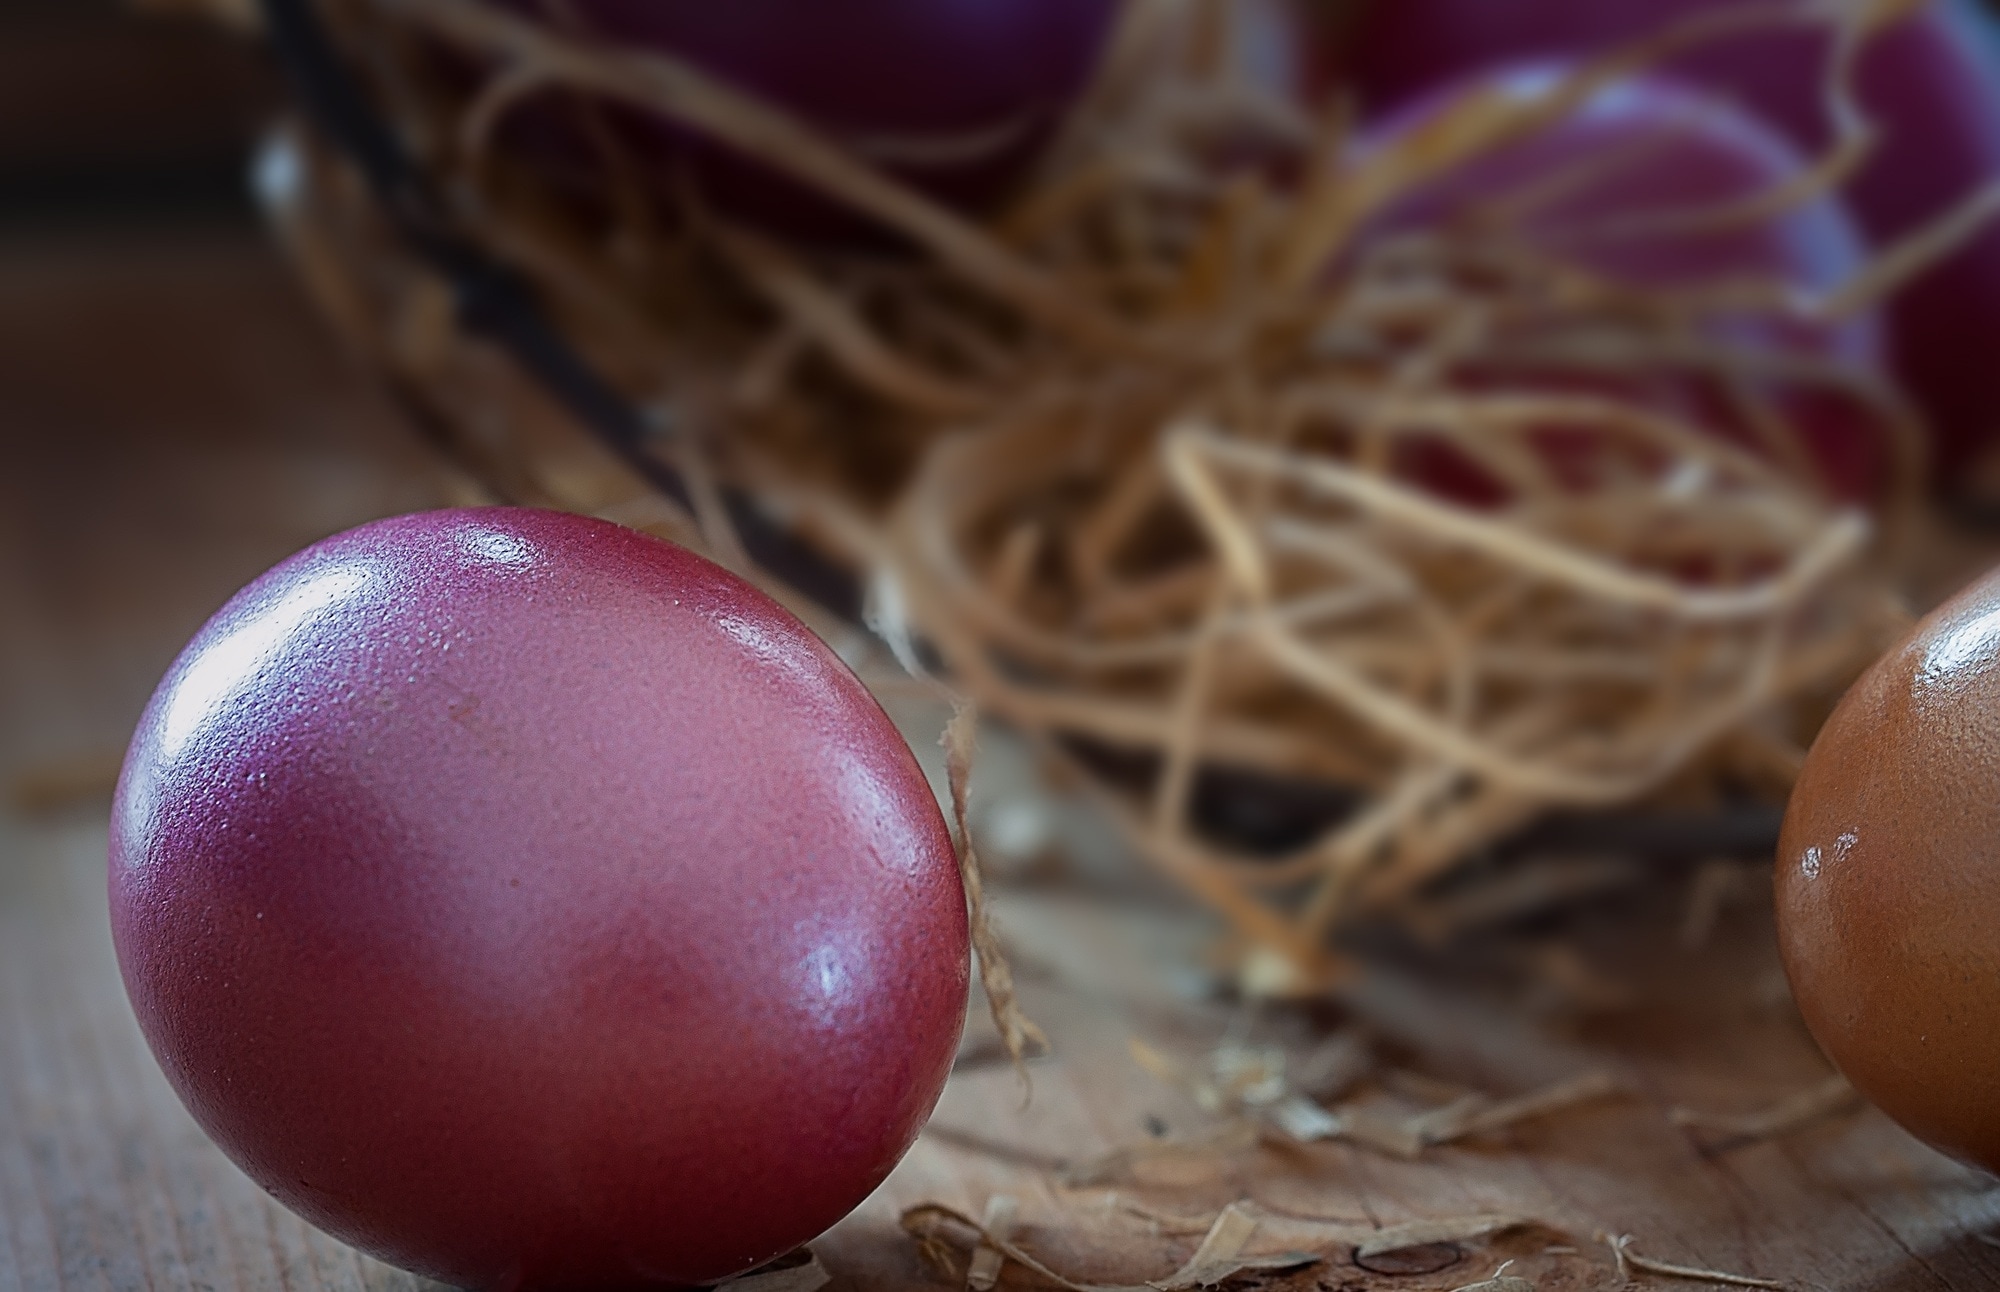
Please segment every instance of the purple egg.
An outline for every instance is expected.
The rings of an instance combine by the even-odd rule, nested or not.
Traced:
[[[1872,244],[1888,246],[2000,176],[2000,70],[1991,25],[1962,0],[1930,0],[1876,38],[1858,64],[1858,97],[1883,128],[1878,145],[1845,195]],[[1370,116],[1390,112],[1446,82],[1505,62],[1590,54],[1628,45],[1677,22],[1738,3],[1728,0],[1375,0],[1341,41],[1323,43],[1319,83],[1355,91]],[[2000,387],[1990,355],[1992,337],[2000,334],[2000,226],[1994,226],[1904,289],[1890,302],[1887,338],[1893,369],[1930,421],[1941,477],[1946,479],[2000,439]],[[1760,114],[1809,153],[1822,149],[1832,134],[1822,91],[1828,42],[1824,33],[1792,26],[1717,40],[1667,62],[1664,70]]]
[[[939,1098],[963,1021],[969,964],[965,904],[947,828],[905,741],[854,675],[792,615],[737,577],[679,548],[601,521],[530,509],[470,509],[386,519],[325,540],[260,576],[200,631],[162,681],[134,736],[115,804],[109,873],[112,927],[128,994],[153,1052],[197,1121],[250,1176],[309,1221],[384,1260],[464,1288],[565,1289],[693,1285],[754,1267],[817,1235],[863,1199],[898,1162]]]
[[[1664,77],[1633,77],[1605,86],[1569,114],[1422,185],[1378,220],[1374,235],[1488,219],[1502,222],[1512,237],[1545,254],[1636,287],[1692,290],[1748,280],[1807,293],[1832,288],[1857,273],[1867,258],[1863,241],[1843,208],[1828,198],[1800,205],[1773,219],[1713,224],[1660,218],[1716,210],[1753,198],[1799,175],[1805,159],[1776,129],[1720,99]],[[1786,393],[1829,491],[1858,501],[1875,497],[1890,472],[1884,428],[1851,402]],[[1865,371],[1881,363],[1879,330],[1871,317],[1824,325],[1761,313],[1722,313],[1707,319],[1712,338],[1721,344],[1828,360]],[[1362,154],[1384,148],[1469,96],[1533,101],[1576,70],[1574,64],[1530,63],[1495,68],[1436,89],[1372,125],[1357,144]],[[1683,410],[1703,410],[1722,433],[1754,444],[1749,428],[1732,425],[1691,382],[1641,392],[1612,383],[1612,393],[1663,400]]]
[[[977,212],[1006,196],[1035,159],[1097,67],[1119,7],[1116,0],[774,0],[569,0],[563,5],[586,35],[624,48],[673,55],[795,116],[862,159],[951,207]],[[689,180],[706,200],[728,213],[797,237],[840,240],[865,235],[866,221],[791,179],[675,124],[623,111],[612,115],[660,193]],[[543,102],[541,114],[521,121],[538,162],[573,185],[601,185],[601,160],[569,107]],[[543,14],[548,0],[487,0],[505,8]]]

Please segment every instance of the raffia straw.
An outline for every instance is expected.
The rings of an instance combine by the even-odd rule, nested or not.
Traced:
[[[905,1231],[920,1237],[930,1225],[941,1220],[971,1231],[983,1250],[990,1249],[1072,1292],[1188,1292],[1192,1289],[1218,1285],[1245,1271],[1282,1270],[1317,1263],[1323,1257],[1310,1252],[1284,1252],[1250,1255],[1243,1252],[1258,1229],[1258,1218],[1242,1204],[1225,1208],[1211,1223],[1196,1250],[1180,1268],[1164,1278],[1136,1285],[1088,1284],[1063,1276],[1002,1234],[995,1233],[956,1209],[930,1202],[906,1210],[900,1219]]]
[[[1009,964],[990,919],[981,870],[971,834],[968,813],[969,785],[976,743],[977,711],[970,703],[957,704],[941,740],[946,750],[949,787],[956,832],[960,873],[967,897],[972,947],[991,1016],[1021,1081],[1024,1104],[1032,1093],[1032,1078],[1025,1063],[1030,1054],[1048,1051],[1048,1036],[1022,1011],[1017,1000]]]
[[[1669,1111],[1669,1119],[1674,1125],[1724,1136],[1733,1144],[1745,1144],[1781,1136],[1859,1103],[1861,1098],[1843,1076],[1835,1074],[1783,1098],[1765,1108],[1747,1113],[1721,1113],[1677,1106]]]
[[[1089,1188],[1116,1184],[1131,1178],[1139,1168],[1154,1162],[1189,1162],[1212,1163],[1227,1156],[1256,1148],[1261,1138],[1258,1126],[1246,1121],[1232,1120],[1201,1136],[1186,1140],[1154,1140],[1120,1147],[1065,1168],[1059,1173],[1060,1183],[1073,1188]]]
[[[1419,1133],[1425,1144],[1437,1145],[1498,1131],[1585,1103],[1606,1099],[1624,1093],[1621,1083],[1607,1071],[1586,1072],[1520,1096],[1492,1101],[1460,1111],[1449,1109],[1426,1118]]]
[[[1367,1259],[1416,1247],[1483,1240],[1539,1222],[1502,1212],[1416,1219],[1385,1226],[1373,1222],[1301,1216],[1242,1200],[1228,1208],[1254,1221],[1271,1242],[1317,1252],[1351,1247],[1358,1258]],[[1192,1233],[1211,1231],[1223,1217],[1166,1215],[1131,1202],[1120,1202],[1120,1209],[1148,1221],[1163,1232]]]
[[[1510,1260],[1503,1263],[1486,1279],[1459,1287],[1453,1292],[1536,1292],[1532,1282],[1517,1275],[1509,1275],[1505,1272],[1515,1263]]]
[[[1528,103],[1460,103],[1386,152],[1361,156],[1340,113],[1313,114],[1242,85],[1197,12],[1165,0],[1132,3],[1111,64],[1015,203],[984,221],[945,210],[832,140],[676,60],[606,48],[469,0],[331,0],[328,10],[469,231],[531,278],[577,348],[678,432],[674,452],[699,514],[651,501],[455,334],[418,326],[439,288],[403,258],[349,176],[305,139],[291,141],[294,183],[268,199],[315,293],[456,459],[506,497],[615,514],[743,563],[720,491],[758,501],[868,584],[874,622],[909,669],[927,665],[1082,784],[1143,855],[1224,915],[1244,949],[1239,976],[1255,992],[1318,992],[1344,971],[1327,935],[1385,911],[1419,922],[1460,860],[1547,811],[1629,804],[1664,787],[1724,786],[1753,752],[1803,748],[1812,713],[1897,634],[1890,555],[1922,484],[1921,429],[1893,391],[1836,363],[1718,333],[1717,320],[1798,321],[1859,308],[1968,239],[2000,202],[1977,195],[1816,300],[1774,283],[1696,281],[1666,289],[1617,282],[1520,233],[1536,192],[1476,229],[1385,226],[1403,198],[1454,167],[1560,120],[1603,86],[1697,44],[1775,27],[1819,26],[1833,34],[1825,87],[1836,138],[1806,172],[1753,200],[1577,233],[1584,241],[1757,223],[1840,183],[1865,157],[1873,128],[1851,90],[1854,61],[1903,0],[1732,5],[1589,64]],[[606,216],[584,216],[505,149],[505,125],[556,93],[610,101],[683,121],[900,232],[916,251],[902,258],[776,244],[686,200],[648,191],[631,145],[602,130]],[[1205,776],[1218,770],[1325,787],[1332,805],[1311,836],[1267,857],[1217,838],[1199,810]],[[1893,477],[1874,521],[1827,497],[1800,427],[1794,394],[1839,400],[1881,427]],[[1202,140],[1249,138],[1306,179],[1294,188],[1257,169],[1218,170]],[[1499,482],[1500,501],[1476,504],[1427,476],[1426,457],[1445,455]],[[439,42],[465,49],[494,77],[468,89],[427,72]],[[1551,429],[1581,437],[1586,479],[1573,479],[1544,442]],[[1793,762],[1769,756],[1757,775],[1780,793]],[[1730,435],[1687,408],[1712,395]]]
[[[550,82],[588,88],[618,100],[659,110],[794,174],[909,233],[961,273],[1082,341],[1116,345],[1119,329],[1034,268],[1009,255],[981,231],[863,165],[778,110],[733,89],[682,60],[659,54],[635,54],[606,47],[585,47],[543,27],[464,0],[372,0],[399,18],[520,66],[539,67],[539,75]]]
[[[1670,1263],[1645,1257],[1630,1250],[1634,1237],[1629,1234],[1612,1236],[1600,1234],[1599,1238],[1610,1247],[1622,1278],[1628,1279],[1633,1270],[1667,1277],[1756,1288],[1781,1289],[1787,1286],[1780,1281],[1693,1266]]]
[[[981,1221],[982,1233],[980,1243],[975,1249],[968,1265],[964,1285],[968,1292],[990,1292],[997,1283],[1002,1269],[1004,1254],[987,1240],[987,1234],[1002,1240],[1010,1239],[1018,1214],[1019,1200],[1011,1194],[997,1194],[989,1199]]]
[[[1055,1271],[1009,1238],[954,1208],[938,1203],[923,1203],[901,1213],[903,1230],[922,1241],[941,1223],[970,1233],[975,1242],[975,1264],[980,1251],[990,1250],[1073,1292],[1188,1292],[1193,1288],[1215,1286],[1245,1272],[1288,1270],[1319,1263],[1341,1248],[1352,1248],[1356,1257],[1367,1258],[1434,1243],[1477,1241],[1533,1222],[1517,1216],[1493,1214],[1421,1219],[1385,1227],[1362,1222],[1327,1220],[1290,1215],[1241,1199],[1207,1218],[1165,1216],[1133,1203],[1121,1203],[1119,1208],[1147,1221],[1159,1232],[1202,1233],[1202,1240],[1187,1260],[1171,1275],[1136,1286],[1083,1283]]]

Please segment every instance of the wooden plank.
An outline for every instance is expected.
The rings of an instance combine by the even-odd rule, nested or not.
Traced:
[[[1645,1255],[1780,1278],[1789,1286],[1894,1292],[2000,1286],[2000,1188],[1918,1146],[1872,1111],[1835,1115],[1782,1139],[1719,1151],[1666,1116],[1675,1104],[1745,1112],[1813,1082],[1826,1071],[1774,984],[1767,907],[1755,896],[1726,912],[1711,943],[1691,952],[1675,940],[1687,877],[1665,877],[1536,937],[1557,937],[1639,1003],[1598,1012],[1562,1008],[1520,934],[1475,938],[1447,953],[1389,947],[1337,1005],[1245,1016],[1226,1001],[1182,995],[1206,933],[1201,916],[1150,897],[1015,886],[1004,892],[999,915],[1018,952],[1026,1003],[1057,1041],[1056,1057],[1036,1064],[1031,1105],[1007,1066],[971,1060],[954,1077],[931,1127],[886,1186],[817,1245],[841,1289],[957,1286],[967,1253],[940,1274],[896,1223],[903,1208],[934,1200],[978,1216],[996,1192],[1020,1198],[1019,1241],[1077,1278],[1128,1282],[1172,1271],[1199,1239],[1128,1210],[1197,1218],[1241,1198],[1295,1214],[1390,1226],[1406,1219],[1505,1210],[1547,1226],[1443,1250],[1441,1267],[1401,1276],[1366,1270],[1341,1246],[1320,1267],[1254,1281],[1265,1290],[1455,1289],[1510,1257],[1544,1291],[1609,1286],[1614,1270],[1596,1232],[1631,1233]],[[392,416],[330,352],[273,262],[254,246],[202,239],[162,246],[80,244],[0,254],[0,490],[0,776],[99,759],[121,739],[180,639],[241,580],[310,537],[433,497]],[[319,1236],[264,1197],[200,1135],[152,1063],[126,1009],[101,911],[102,795],[67,809],[0,813],[0,1291],[414,1292],[421,1284]],[[1060,1168],[1121,1146],[1204,1135],[1217,1120],[1131,1061],[1130,1038],[1194,1059],[1228,1035],[1302,1044],[1331,1024],[1368,1025],[1393,1063],[1428,1080],[1512,1095],[1591,1068],[1608,1068],[1634,1092],[1403,1161],[1345,1143],[1255,1148],[1143,1167],[1132,1180],[1070,1188]],[[1003,1286],[1036,1282],[1010,1265]]]

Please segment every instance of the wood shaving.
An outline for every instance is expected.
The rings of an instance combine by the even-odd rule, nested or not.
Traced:
[[[1399,1116],[1361,1105],[1343,1105],[1331,1113],[1340,1123],[1340,1138],[1399,1158],[1416,1159],[1427,1149],[1478,1135],[1495,1133],[1523,1122],[1623,1093],[1623,1087],[1613,1074],[1595,1069],[1518,1096],[1499,1099],[1477,1092],[1463,1093],[1444,1105],[1415,1114]]]
[[[1153,1140],[1118,1148],[1097,1157],[1066,1167],[1058,1173],[1058,1180],[1067,1187],[1082,1188],[1112,1184],[1129,1178],[1140,1168],[1150,1163],[1184,1161],[1211,1164],[1220,1159],[1255,1147],[1261,1139],[1258,1127],[1249,1121],[1233,1120],[1202,1136],[1187,1140]]]
[[[1399,1159],[1414,1160],[1421,1156],[1427,1146],[1421,1132],[1421,1117],[1393,1115],[1377,1109],[1353,1105],[1344,1105],[1332,1110],[1340,1125],[1340,1139]]]
[[[1629,1249],[1634,1237],[1628,1234],[1613,1236],[1599,1234],[1599,1238],[1610,1247],[1622,1278],[1629,1279],[1632,1270],[1668,1277],[1758,1288],[1781,1289],[1787,1286],[1780,1281],[1693,1266],[1675,1264],[1644,1257]]]
[[[1346,1124],[1342,1116],[1326,1109],[1304,1091],[1333,1096],[1342,1093],[1372,1069],[1374,1061],[1369,1045],[1356,1033],[1344,1032],[1325,1038],[1308,1053],[1296,1059],[1277,1046],[1224,1045],[1210,1052],[1203,1069],[1184,1063],[1133,1037],[1128,1046],[1136,1063],[1156,1077],[1184,1093],[1207,1112],[1245,1116],[1272,1127],[1292,1142],[1307,1143],[1343,1135]]]
[[[1503,1263],[1487,1279],[1459,1287],[1453,1292],[1536,1292],[1533,1283],[1519,1276],[1507,1275],[1506,1271],[1514,1262],[1508,1261]]]
[[[1113,1199],[1116,1210],[1145,1221],[1154,1233],[1170,1235],[1197,1234],[1205,1233],[1215,1222],[1214,1215],[1183,1215],[1161,1211],[1127,1199]]]
[[[1214,1286],[1245,1270],[1282,1270],[1316,1263],[1322,1258],[1316,1254],[1293,1251],[1257,1256],[1245,1256],[1243,1251],[1259,1228],[1258,1217],[1240,1204],[1233,1204],[1218,1215],[1195,1252],[1181,1268],[1166,1279],[1149,1283],[1158,1292],[1182,1292],[1186,1289]]]
[[[1669,1119],[1674,1125],[1724,1136],[1736,1144],[1758,1141],[1787,1134],[1819,1119],[1857,1104],[1861,1097],[1842,1076],[1836,1074],[1790,1095],[1761,1110],[1741,1114],[1719,1113],[1678,1106],[1669,1111]]]
[[[1339,1137],[1346,1131],[1346,1123],[1343,1118],[1302,1095],[1292,1094],[1278,1100],[1265,1108],[1265,1115],[1272,1124],[1291,1140],[1303,1143]]]
[[[715,1285],[717,1292],[815,1292],[831,1281],[831,1276],[820,1261],[817,1255],[809,1250],[803,1250],[745,1274],[724,1280]]]
[[[1323,1252],[1340,1247],[1353,1247],[1355,1255],[1364,1259],[1421,1246],[1476,1241],[1536,1222],[1512,1215],[1485,1213],[1467,1216],[1418,1219],[1384,1227],[1369,1221],[1307,1217],[1277,1211],[1244,1199],[1230,1208],[1255,1221],[1259,1233],[1274,1243],[1303,1251]],[[1196,1232],[1214,1227],[1222,1217],[1195,1217],[1171,1216],[1128,1203],[1121,1208],[1161,1226],[1165,1232]]]
[[[1530,1222],[1513,1215],[1483,1214],[1474,1216],[1413,1221],[1385,1228],[1357,1244],[1356,1255],[1365,1258],[1413,1247],[1436,1243],[1470,1241],[1520,1227]]]
[[[977,712],[971,704],[957,704],[941,740],[946,749],[951,803],[956,829],[957,856],[968,905],[971,940],[992,1020],[1020,1078],[1025,1102],[1033,1087],[1025,1061],[1030,1053],[1047,1053],[1050,1044],[1045,1034],[1021,1009],[1016,998],[1011,971],[988,911],[978,857],[972,839],[967,806],[977,727]]]
[[[970,1231],[981,1244],[1071,1292],[1187,1292],[1192,1288],[1217,1286],[1241,1272],[1292,1269],[1324,1259],[1317,1254],[1297,1251],[1250,1254],[1244,1253],[1258,1229],[1259,1217],[1240,1204],[1227,1207],[1211,1221],[1198,1248],[1179,1269],[1162,1279],[1136,1285],[1085,1284],[1060,1274],[1003,1235],[995,1234],[963,1213],[941,1204],[930,1203],[907,1209],[900,1220],[905,1231],[922,1240],[939,1220]]]
[[[971,1232],[979,1242],[999,1252],[1006,1257],[1070,1292],[1144,1292],[1144,1285],[1093,1285],[1072,1280],[1047,1266],[1034,1256],[1008,1239],[987,1232],[981,1224],[962,1212],[939,1203],[923,1203],[905,1210],[900,1217],[901,1228],[922,1242],[934,1239],[937,1222],[944,1222]]]
[[[1422,1133],[1427,1144],[1443,1144],[1472,1136],[1490,1133],[1583,1104],[1623,1094],[1623,1087],[1613,1074],[1600,1070],[1582,1073],[1539,1090],[1506,1099],[1485,1101],[1484,1106],[1459,1105],[1431,1115],[1425,1120]]]
[[[975,1249],[967,1268],[965,1287],[971,1292],[988,1292],[996,1285],[1003,1266],[1004,1254],[987,1240],[987,1234],[1003,1240],[1011,1238],[1019,1207],[1018,1197],[998,1193],[989,1199],[981,1222],[982,1232],[979,1244]]]
[[[1702,40],[1802,18],[1795,5],[1729,7],[1584,65],[1540,95],[1472,96],[1388,147],[1350,149],[1341,124],[1237,82],[1200,54],[1199,6],[1138,0],[1119,54],[1012,206],[983,222],[937,205],[812,128],[677,59],[578,39],[476,0],[335,0],[326,15],[471,237],[524,273],[581,355],[680,430],[676,460],[755,500],[875,592],[904,663],[936,658],[952,684],[1087,784],[1142,856],[1221,913],[1239,934],[1241,982],[1268,994],[1319,992],[1338,970],[1329,934],[1413,904],[1466,858],[1550,811],[1624,805],[1673,783],[1722,789],[1725,750],[1748,727],[1803,743],[1786,716],[1841,691],[1904,624],[1878,549],[1909,516],[1923,475],[1920,430],[1899,397],[1866,375],[1739,338],[1868,304],[2000,212],[1995,192],[1977,195],[1822,299],[1736,281],[1641,289],[1571,263],[1507,224],[1393,230],[1400,201],[1582,107],[1603,87]],[[414,265],[345,166],[296,132],[273,154],[297,180],[263,195],[314,295],[469,470],[517,500],[625,515],[650,486],[622,468],[573,469],[591,450],[465,335],[417,368],[387,340],[429,272]],[[496,143],[510,112],[547,92],[585,95],[674,119],[881,222],[913,249],[907,260],[772,245],[606,164],[607,231]],[[1357,805],[1281,856],[1251,858],[1202,827],[1194,790],[1206,769],[1313,780]],[[1880,525],[1827,496],[1791,409],[1795,395],[1840,400],[1884,428],[1892,478]],[[1797,182],[1722,210],[1659,213],[1668,226],[1752,226],[1837,185],[1865,154],[1872,130],[1837,57],[1827,67],[1837,137]],[[657,497],[648,523],[679,540],[726,548],[726,515]],[[1455,502],[1408,463],[1439,454],[1494,482],[1501,504]],[[1251,139],[1304,181],[1218,167],[1202,141]],[[1877,29],[1879,5],[1823,4],[1810,13],[1849,45]],[[1536,446],[1551,429],[1582,437],[1586,484]],[[445,45],[492,78],[468,85],[435,75]],[[1018,1055],[1037,1035],[1016,1010],[1003,1028]],[[1688,410],[1713,404],[1734,440]]]
[[[1529,1223],[1515,1216],[1489,1215],[1418,1220],[1384,1228],[1362,1222],[1313,1219],[1275,1212],[1248,1201],[1233,1202],[1211,1218],[1182,1217],[1156,1212],[1134,1203],[1121,1201],[1118,1208],[1148,1221],[1158,1233],[1203,1233],[1196,1251],[1171,1275],[1142,1285],[1157,1292],[1179,1292],[1221,1284],[1243,1272],[1292,1269],[1319,1262],[1335,1249],[1351,1247],[1360,1259],[1430,1244],[1478,1240]],[[972,1263],[979,1265],[980,1253],[989,1251],[1016,1262],[1073,1292],[1134,1292],[1131,1288],[1084,1284],[1057,1273],[1011,1241],[1010,1236],[942,1204],[924,1204],[902,1213],[902,1228],[922,1241],[940,1220],[970,1232],[977,1240]],[[1493,1288],[1488,1292],[1519,1292],[1510,1288]]]

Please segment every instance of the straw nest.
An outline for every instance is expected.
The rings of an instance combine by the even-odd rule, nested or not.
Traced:
[[[868,591],[870,621],[910,669],[930,671],[1096,791],[1141,853],[1228,917],[1250,987],[1283,992],[1325,980],[1331,936],[1352,920],[1414,910],[1461,859],[1553,809],[1783,793],[1824,705],[1903,623],[1880,555],[1920,474],[1903,405],[1867,376],[1717,327],[1717,320],[1822,318],[1864,305],[1928,251],[1903,247],[1847,290],[1812,300],[1781,284],[1693,282],[1669,292],[1610,281],[1515,233],[1506,202],[1463,220],[1396,231],[1383,214],[1440,175],[1542,126],[1671,48],[1764,23],[1827,22],[1839,32],[1827,93],[1847,129],[1817,167],[1784,190],[1727,211],[1676,212],[1660,224],[1768,220],[1839,181],[1866,148],[1867,125],[1843,92],[1846,64],[1895,5],[1795,3],[1742,7],[1587,68],[1538,97],[1467,99],[1388,147],[1357,151],[1337,110],[1316,116],[1245,82],[1219,5],[1183,0],[1135,2],[1102,77],[1017,201],[984,223],[937,208],[793,121],[672,60],[594,47],[471,0],[340,0],[328,17],[468,235],[531,278],[566,337],[658,426],[657,452],[687,483],[691,509],[647,486],[454,324],[451,292],[392,237],[357,177],[302,128],[282,132],[264,159],[265,197],[316,296],[462,462],[504,497],[597,512],[692,544],[755,577],[722,499],[738,495],[854,573]],[[910,250],[878,255],[789,246],[685,201],[665,212],[607,133],[604,198],[588,216],[493,141],[511,112],[575,91],[676,117],[829,192],[898,233]],[[1198,780],[1213,771],[1323,786],[1345,806],[1313,838],[1258,857],[1202,826],[1190,805]],[[1837,395],[1889,428],[1899,474],[1874,518],[1827,496],[1795,423],[1800,390]],[[447,44],[494,71],[471,85],[427,72]],[[1470,502],[1423,464],[1444,458],[1478,472],[1489,495]]]

